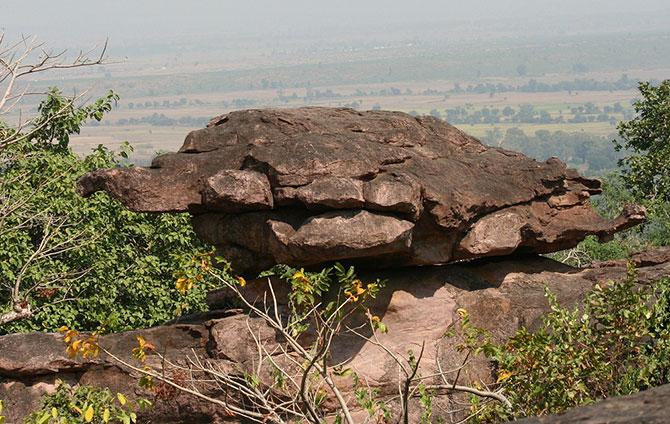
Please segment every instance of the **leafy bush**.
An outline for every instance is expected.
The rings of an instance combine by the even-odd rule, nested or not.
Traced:
[[[622,174],[627,187],[632,191],[636,198],[646,199],[652,202],[670,202],[670,127],[668,123],[670,119],[670,80],[665,80],[655,86],[648,82],[641,82],[638,87],[641,95],[633,104],[637,117],[629,121],[619,123],[618,130],[623,142],[615,142],[617,149],[627,149],[633,152],[619,162],[622,167]]]
[[[0,150],[0,197],[5,208],[0,214],[0,313],[11,310],[18,303],[30,307],[32,316],[0,326],[0,334],[27,331],[53,331],[64,325],[84,330],[94,330],[103,322],[111,332],[156,325],[185,312],[205,310],[205,296],[211,281],[205,277],[187,290],[175,290],[176,275],[196,269],[199,256],[205,254],[208,248],[196,238],[185,214],[143,214],[131,212],[102,192],[88,199],[81,198],[75,191],[76,180],[85,173],[96,169],[122,166],[126,150],[117,155],[100,145],[84,158],[77,157],[68,146],[70,134],[78,132],[85,119],[101,119],[116,98],[113,93],[90,106],[71,108],[66,115],[61,112],[67,105],[60,92],[53,90],[39,108],[45,125],[23,137],[17,136],[15,142]],[[36,256],[44,242],[55,249]],[[14,294],[14,284],[21,286]]]
[[[483,413],[477,418],[481,422],[499,422],[521,417],[559,413],[569,408],[594,402],[602,398],[628,394],[670,382],[670,279],[666,278],[651,286],[638,287],[635,283],[635,274],[631,270],[627,281],[596,287],[578,308],[561,308],[553,294],[546,292],[552,310],[544,319],[542,327],[534,333],[522,329],[504,345],[489,344],[482,350],[497,366],[499,380],[506,395],[513,405],[511,410],[498,404],[485,404]]]
[[[652,202],[642,198],[636,198],[631,190],[627,188],[625,178],[621,175],[613,173],[606,175],[603,179],[603,194],[595,198],[593,203],[600,214],[611,219],[619,215],[624,205],[634,203],[642,203],[648,210],[648,219],[645,224],[635,227],[617,235],[617,240],[627,246],[629,250],[640,250],[650,246],[664,246],[670,244],[670,203],[659,201]]]
[[[25,424],[62,424],[91,423],[96,424],[117,423],[128,424],[137,422],[137,416],[136,411],[141,411],[151,406],[151,402],[140,398],[134,402],[129,401],[122,393],[113,394],[108,388],[102,389],[89,386],[79,386],[75,388],[60,381],[55,392],[43,396],[41,408],[34,412],[25,420]]]

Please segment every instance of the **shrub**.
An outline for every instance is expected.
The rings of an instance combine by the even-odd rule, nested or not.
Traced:
[[[133,402],[128,400],[122,393],[113,393],[107,388],[103,389],[87,386],[79,386],[75,388],[61,381],[58,384],[55,393],[43,395],[41,408],[35,411],[25,420],[25,424],[64,424],[91,423],[95,424],[118,423],[128,424],[137,422],[137,416],[136,411],[141,411],[152,405],[149,401],[142,399]]]
[[[569,408],[594,402],[602,398],[628,394],[670,382],[670,279],[666,278],[651,286],[636,286],[634,272],[623,282],[595,287],[580,306],[573,308],[560,307],[553,293],[546,292],[552,310],[544,319],[542,327],[534,333],[522,328],[507,343],[498,346],[490,345],[484,351],[497,366],[499,380],[506,395],[514,406],[512,410],[493,404],[486,405],[484,411],[478,418],[480,422],[499,422],[521,417],[559,413]]]
[[[68,114],[59,116],[31,135],[0,149],[0,197],[5,208],[0,211],[0,315],[20,305],[32,313],[27,318],[0,325],[0,334],[27,331],[53,331],[63,325],[94,331],[103,321],[111,332],[156,325],[188,311],[204,311],[206,291],[212,280],[205,277],[187,290],[175,290],[176,274],[193,273],[199,260],[209,249],[196,238],[185,214],[144,214],[131,212],[102,192],[88,199],[81,198],[75,191],[76,180],[85,173],[96,169],[122,166],[127,148],[118,155],[100,145],[84,158],[77,157],[68,146],[69,135],[77,132],[85,119],[100,119],[116,97],[112,94],[92,105],[71,109]],[[64,101],[60,92],[53,90],[39,108],[44,119],[53,115],[53,108],[62,110]],[[51,250],[40,251],[44,243]]]

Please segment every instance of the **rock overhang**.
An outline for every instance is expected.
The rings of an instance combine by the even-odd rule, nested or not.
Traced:
[[[542,163],[515,152],[484,145],[449,124],[431,117],[415,117],[399,112],[374,111],[362,112],[349,109],[312,107],[308,108],[235,111],[212,120],[206,128],[189,133],[180,151],[156,157],[149,168],[123,168],[95,171],[79,179],[79,191],[85,196],[104,189],[132,210],[148,212],[191,212],[196,233],[230,260],[239,272],[255,272],[277,263],[306,266],[347,259],[376,266],[441,264],[459,260],[524,252],[546,253],[571,247],[592,233],[605,240],[615,233],[645,220],[645,210],[631,205],[616,220],[601,219],[589,204],[590,197],[601,192],[599,180],[583,177],[554,157]]]

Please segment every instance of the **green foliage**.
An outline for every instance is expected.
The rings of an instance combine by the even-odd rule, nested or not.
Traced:
[[[670,382],[670,279],[664,279],[651,286],[638,287],[635,283],[635,275],[633,270],[625,282],[596,287],[578,308],[562,308],[553,294],[547,290],[546,295],[552,310],[544,319],[542,327],[533,333],[523,328],[505,344],[497,345],[487,342],[484,352],[498,367],[498,380],[505,394],[514,406],[513,412],[500,404],[488,404],[477,420],[481,422],[498,422],[520,417],[559,413],[569,408],[590,403],[606,397],[628,394]]]
[[[633,153],[619,162],[623,168],[623,176],[626,183],[636,198],[652,201],[670,202],[670,125],[670,80],[666,80],[655,86],[648,82],[643,82],[638,85],[642,97],[633,104],[637,117],[630,121],[620,123],[618,127],[622,142],[617,144],[618,149],[630,149]]]
[[[641,241],[635,232],[631,232],[623,235],[617,235],[614,240],[605,243],[601,243],[596,236],[588,236],[573,249],[548,254],[547,256],[553,259],[566,264],[577,267],[581,267],[586,266],[596,261],[603,261],[624,259],[635,253],[641,249]]]
[[[113,92],[89,106],[75,107],[56,90],[52,90],[39,108],[41,114],[35,127],[23,135],[17,134],[15,142],[0,151],[0,194],[3,204],[14,207],[0,221],[0,313],[12,307],[11,287],[21,278],[20,301],[30,305],[35,314],[31,319],[13,322],[0,328],[0,333],[31,331],[53,331],[64,325],[82,330],[94,330],[104,321],[111,332],[156,325],[170,319],[183,312],[204,310],[207,287],[211,282],[207,277],[182,294],[173,286],[178,273],[189,272],[197,266],[193,258],[207,252],[207,248],[196,239],[185,214],[177,215],[132,213],[103,192],[88,199],[81,198],[75,191],[75,181],[87,172],[97,169],[123,166],[122,159],[127,156],[128,147],[118,156],[101,145],[84,158],[77,157],[68,147],[69,135],[78,131],[86,119],[100,119],[117,98]],[[33,257],[48,234],[52,237],[48,245],[63,247],[44,257]]]
[[[431,391],[427,389],[426,384],[420,383],[418,387],[419,397],[419,402],[423,409],[420,419],[422,424],[429,424],[433,421],[431,419],[433,415],[433,400],[435,396]]]
[[[92,104],[77,107],[73,100],[64,97],[58,89],[52,87],[47,94],[46,99],[41,102],[38,108],[39,115],[34,124],[35,131],[31,131],[27,138],[30,142],[42,145],[51,145],[55,143],[63,150],[69,146],[70,135],[79,133],[82,125],[88,120],[93,119],[99,123],[103,118],[104,114],[112,110],[113,105],[118,101],[119,96],[111,91],[105,96],[97,100]]]
[[[41,408],[35,411],[25,420],[25,424],[62,424],[91,423],[95,424],[116,423],[128,424],[137,422],[137,411],[141,411],[151,406],[151,402],[144,399],[139,399],[133,402],[127,400],[122,393],[113,394],[108,388],[103,389],[87,386],[79,386],[74,388],[65,383],[60,382],[54,393],[43,395]]]
[[[502,147],[506,149],[518,151],[542,161],[549,157],[555,156],[565,162],[571,167],[575,167],[592,175],[598,175],[615,168],[616,161],[622,157],[622,153],[615,150],[609,137],[581,132],[575,132],[539,130],[527,134],[522,128],[512,127],[507,130],[504,135],[499,132],[493,131],[483,138],[485,143]]]
[[[333,422],[340,423],[349,412],[343,400],[340,409],[327,411],[333,405],[327,402],[329,392],[340,392],[331,377],[351,377],[357,401],[372,417],[390,420],[390,410],[380,398],[380,391],[362,382],[352,368],[344,368],[345,362],[331,366],[333,339],[344,334],[356,334],[360,337],[366,337],[357,332],[367,327],[374,332],[383,332],[387,330],[378,316],[373,315],[366,302],[377,296],[383,284],[380,280],[366,284],[358,278],[353,267],[345,267],[338,262],[315,273],[280,264],[260,274],[259,278],[273,276],[285,281],[290,289],[288,293],[288,310],[276,308],[277,297],[274,291],[273,279],[268,279],[270,291],[256,304],[250,301],[241,290],[247,283],[244,278],[231,276],[226,270],[230,267],[224,263],[222,268],[214,268],[207,270],[236,295],[242,306],[249,308],[251,316],[258,316],[278,332],[290,349],[279,349],[288,361],[300,368],[300,378],[296,378],[294,371],[281,368],[281,354],[270,356],[267,351],[260,352],[259,365],[255,372],[241,371],[234,377],[236,381],[241,380],[247,388],[258,393],[281,393],[281,406],[273,406],[275,395],[270,400],[254,401],[251,407],[245,401],[235,407],[266,415],[267,419],[274,422],[271,416],[281,409],[286,415],[286,421],[294,421],[288,417],[297,416],[302,423],[306,416],[309,422],[322,422],[321,418],[333,412]],[[269,387],[266,379],[262,375],[270,376],[272,382]],[[220,378],[217,382],[226,387],[227,382]],[[285,399],[293,399],[289,408]],[[235,392],[240,387],[230,386]]]
[[[588,252],[589,256],[592,261],[603,261],[615,259],[622,259],[627,257],[633,252],[630,245],[623,242],[619,239],[604,243],[600,243],[596,236],[589,236],[582,242],[581,246]]]
[[[348,368],[341,372],[336,372],[336,375],[351,375],[353,382],[355,399],[357,404],[367,412],[370,418],[378,418],[377,422],[391,422],[391,411],[387,404],[382,399],[379,388],[372,388],[362,382],[357,374]]]
[[[295,336],[305,332],[309,327],[308,315],[314,313],[314,308],[318,306],[318,312],[326,321],[340,322],[345,314],[351,311],[343,308],[344,304],[348,303],[357,308],[365,310],[365,301],[376,297],[384,285],[383,281],[377,280],[373,283],[363,283],[357,276],[353,267],[346,267],[336,262],[333,266],[327,267],[318,272],[310,272],[281,264],[274,267],[260,274],[259,277],[278,276],[290,284],[291,289],[289,293],[289,325]],[[366,312],[374,331],[387,332],[388,328],[376,317]],[[329,294],[330,299],[324,306],[319,303]]]
[[[381,400],[380,391],[378,388],[361,387],[357,387],[354,393],[357,404],[367,412],[370,418],[378,417],[382,417],[387,421],[391,421],[391,413],[386,403]]]
[[[664,246],[670,244],[670,203],[662,201],[651,202],[645,199],[636,198],[634,194],[628,187],[624,176],[616,174],[608,174],[603,179],[603,194],[595,198],[593,203],[597,210],[605,217],[614,218],[620,213],[624,205],[634,203],[642,203],[648,208],[648,219],[645,224],[635,227],[617,235],[617,239],[625,246],[627,251],[632,252],[638,251],[650,246]]]
[[[625,205],[642,202],[648,206],[648,217],[645,223],[616,234],[614,240],[601,244],[595,236],[589,236],[574,249],[555,253],[548,255],[554,259],[575,266],[584,266],[596,261],[602,261],[628,258],[633,254],[655,246],[665,246],[670,244],[670,204],[666,202],[649,202],[636,198],[626,185],[624,178],[616,173],[610,173],[601,178],[603,185],[603,193],[592,200],[593,205],[600,215],[609,219],[614,219],[620,214]]]

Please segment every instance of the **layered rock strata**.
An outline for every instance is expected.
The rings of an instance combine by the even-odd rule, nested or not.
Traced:
[[[609,221],[598,216],[591,208],[588,198],[601,192],[600,181],[583,177],[555,158],[540,162],[504,149],[488,147],[445,122],[429,117],[415,118],[405,113],[324,108],[304,108],[280,110],[249,110],[230,113],[213,119],[207,128],[191,132],[178,152],[157,156],[149,168],[122,168],[92,172],[79,181],[79,191],[85,196],[104,189],[132,210],[151,212],[190,211],[196,231],[206,241],[217,246],[221,255],[231,260],[238,273],[257,271],[278,263],[305,266],[338,260],[373,266],[442,264],[459,260],[511,254],[515,252],[544,253],[572,247],[591,233],[602,239],[645,220],[645,209],[633,206],[626,208],[619,218]]]

